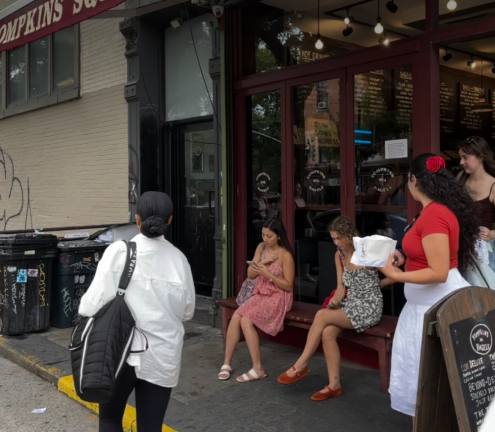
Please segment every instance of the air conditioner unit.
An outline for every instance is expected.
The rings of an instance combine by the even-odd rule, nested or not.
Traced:
[[[318,102],[318,110],[321,111],[326,110],[328,107],[328,102]]]

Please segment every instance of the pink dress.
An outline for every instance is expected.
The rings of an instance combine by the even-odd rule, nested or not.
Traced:
[[[276,336],[279,332],[283,330],[283,323],[286,313],[290,310],[293,300],[293,293],[281,289],[264,277],[260,276],[259,280],[255,288],[251,297],[243,305],[239,307],[235,313],[247,318],[258,328],[269,335]],[[269,268],[270,273],[277,277],[283,277],[283,273],[281,265],[277,259]]]

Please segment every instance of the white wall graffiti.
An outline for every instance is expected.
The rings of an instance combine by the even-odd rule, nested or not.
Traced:
[[[0,147],[0,222],[3,226],[3,230],[7,230],[10,222],[15,219],[21,218],[24,225],[24,229],[32,229],[33,227],[30,193],[29,177],[24,182],[15,175],[15,163],[11,156]]]

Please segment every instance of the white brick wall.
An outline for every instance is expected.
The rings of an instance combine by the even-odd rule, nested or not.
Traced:
[[[0,152],[0,231],[29,228],[87,225],[126,222],[128,215],[128,155],[127,104],[124,98],[124,85],[126,78],[125,39],[118,30],[119,19],[105,20],[90,20],[81,24],[81,72],[82,98],[36,111],[0,120]],[[30,191],[29,198],[33,224],[28,209],[28,178]],[[6,0],[0,0],[0,10],[5,6]],[[5,159],[5,173],[2,164]]]

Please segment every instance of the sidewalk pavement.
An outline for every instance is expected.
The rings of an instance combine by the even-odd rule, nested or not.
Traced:
[[[326,432],[330,431],[353,432],[410,432],[412,423],[410,418],[390,409],[390,397],[379,390],[379,372],[343,361],[342,374],[343,396],[318,403],[310,400],[311,395],[328,384],[324,356],[316,354],[310,365],[310,375],[292,386],[281,386],[275,379],[293,364],[301,352],[296,349],[262,341],[261,350],[264,368],[269,377],[261,381],[241,384],[235,381],[235,377],[251,369],[249,354],[245,343],[240,343],[233,366],[236,370],[229,381],[218,381],[217,375],[223,362],[223,342],[220,330],[199,323],[185,323],[186,330],[181,373],[178,387],[174,389],[164,422],[163,431],[176,432]],[[71,329],[51,329],[47,332],[14,337],[0,336],[0,354],[53,384],[70,397],[82,403],[74,393],[68,348]],[[131,395],[123,426],[126,431],[135,431],[135,400]],[[85,404],[92,412],[97,412],[97,405]]]

